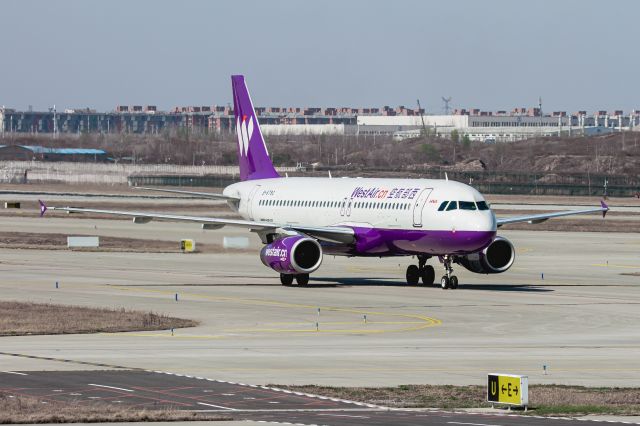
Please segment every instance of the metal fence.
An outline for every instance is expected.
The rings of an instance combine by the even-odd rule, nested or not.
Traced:
[[[202,186],[218,187],[227,185],[239,180],[239,168],[235,166],[185,166],[165,164],[112,164],[94,163],[1,161],[0,166],[0,183],[127,184],[141,185]],[[640,175],[612,175],[581,173],[519,173],[479,171],[463,172],[435,168],[422,170],[419,177],[444,179],[446,173],[449,179],[469,184],[484,193],[546,195],[618,196],[622,197],[636,195],[640,190]],[[296,167],[277,167],[280,173],[296,173]],[[396,170],[398,176],[405,175],[402,171]],[[375,170],[368,170],[370,175]]]
[[[636,195],[640,190],[640,176],[626,175],[613,175],[582,173],[521,173],[499,172],[461,172],[438,170],[425,171],[424,176],[428,178],[445,178],[445,172],[449,179],[467,183],[484,193],[530,195],[548,195],[613,196],[623,197]]]

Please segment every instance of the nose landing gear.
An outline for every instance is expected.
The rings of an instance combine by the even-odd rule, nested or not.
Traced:
[[[440,259],[444,266],[445,270],[445,275],[441,279],[441,289],[458,289],[458,280],[457,276],[453,275],[452,260],[449,255],[445,255]]]

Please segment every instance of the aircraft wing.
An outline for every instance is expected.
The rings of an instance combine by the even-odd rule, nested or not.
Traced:
[[[187,191],[166,189],[153,188],[143,187],[134,187],[134,189],[162,192],[179,194],[188,195],[195,197],[202,198],[208,198],[220,200],[237,200],[240,198],[225,195],[221,194],[202,192]]]
[[[527,222],[533,224],[541,223],[549,219],[559,217],[600,212],[603,214],[603,218],[609,210],[608,205],[601,201],[601,208],[596,208],[581,210],[574,210],[551,213],[547,213],[531,215],[503,218],[497,218],[497,226],[499,227],[506,224],[522,222]]]
[[[91,213],[130,217],[132,218],[134,223],[144,224],[156,219],[170,221],[198,223],[202,225],[203,229],[218,229],[228,225],[238,227],[246,228],[252,231],[257,232],[281,229],[299,232],[305,234],[315,237],[321,240],[345,244],[352,244],[355,240],[355,232],[351,227],[335,226],[317,227],[300,225],[284,224],[236,219],[213,218],[208,217],[141,212],[108,210],[71,207],[48,207],[39,199],[41,215],[42,217],[47,210],[52,210],[65,211],[69,213]]]

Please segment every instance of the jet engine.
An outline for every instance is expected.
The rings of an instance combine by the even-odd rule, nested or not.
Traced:
[[[308,274],[318,269],[322,262],[323,255],[321,246],[315,239],[304,236],[289,236],[280,238],[267,245],[261,251],[260,256],[262,263],[280,273],[287,274]]]
[[[486,248],[479,252],[463,256],[457,257],[455,261],[470,271],[477,273],[490,274],[506,272],[512,265],[515,259],[515,249],[511,242],[505,238],[501,237],[496,237],[494,241]]]

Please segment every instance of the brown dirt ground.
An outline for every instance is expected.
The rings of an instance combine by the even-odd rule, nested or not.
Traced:
[[[94,308],[90,307],[11,301],[0,301],[0,336],[32,335],[71,334],[106,332],[165,330],[173,328],[193,327],[198,325],[198,321],[176,318],[151,312],[133,311],[124,309]]]
[[[173,253],[181,252],[178,242],[114,237],[100,236],[100,247],[95,249],[91,248],[77,248],[72,250],[77,251],[102,251],[125,252],[150,252]],[[67,250],[67,234],[32,233],[20,232],[0,232],[0,248],[17,249]],[[197,251],[198,253],[245,252],[242,250],[224,249],[222,245],[212,244],[197,244]],[[79,236],[84,234],[73,234]]]
[[[320,386],[287,386],[273,385],[283,389],[351,400],[392,407],[415,408],[444,408],[448,409],[486,407],[491,406],[486,401],[486,387],[482,386],[420,385],[405,385],[396,387],[348,388]],[[576,386],[546,385],[534,385],[529,387],[529,397],[530,407],[549,414],[554,413],[585,414],[594,412],[630,415],[640,415],[640,388],[592,388]]]
[[[231,416],[211,413],[196,413],[173,410],[162,410],[142,409],[123,407],[116,407],[102,403],[94,403],[87,405],[49,400],[44,401],[34,397],[16,395],[5,392],[0,392],[0,424],[49,423],[77,423],[118,422],[180,421],[226,421],[233,420]]]

